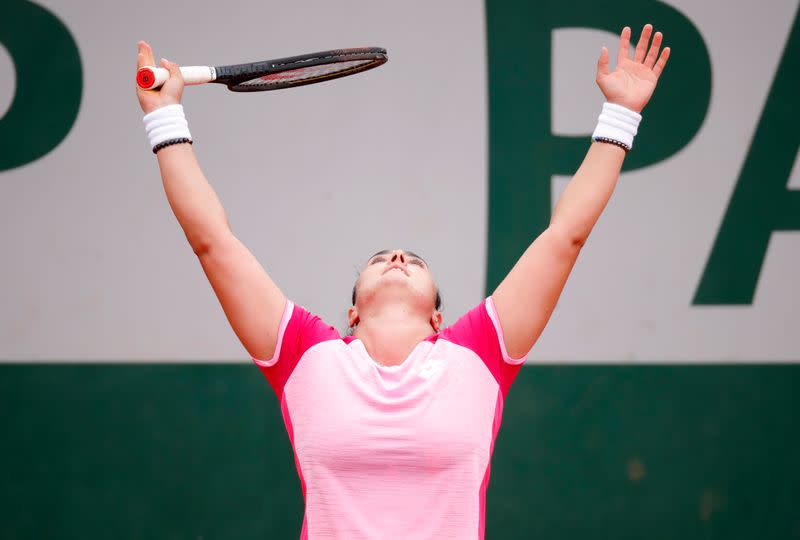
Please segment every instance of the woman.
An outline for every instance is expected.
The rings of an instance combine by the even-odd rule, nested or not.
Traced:
[[[670,53],[667,47],[658,55],[663,36],[645,25],[633,57],[629,60],[630,28],[622,29],[616,71],[609,72],[607,48],[601,49],[596,80],[607,100],[586,157],[558,201],[548,228],[532,243],[494,293],[448,328],[442,329],[438,290],[425,261],[408,250],[392,249],[371,256],[357,279],[348,316],[353,335],[346,337],[287,299],[248,250],[232,235],[224,210],[196,162],[180,101],[183,83],[177,64],[161,60],[172,76],[159,91],[138,91],[146,128],[158,160],[168,200],[206,274],[237,336],[277,393],[292,446],[306,506],[301,538],[484,538],[484,506],[492,447],[500,424],[504,398],[525,357],[545,327],[579,253],[611,195],[640,120],[640,113],[650,98]],[[149,45],[139,42],[138,67],[155,64]]]

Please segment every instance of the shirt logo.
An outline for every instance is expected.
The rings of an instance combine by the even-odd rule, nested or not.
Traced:
[[[418,373],[418,376],[424,379],[428,379],[442,368],[444,362],[440,359],[436,358],[432,358],[427,360],[425,364],[421,367]]]

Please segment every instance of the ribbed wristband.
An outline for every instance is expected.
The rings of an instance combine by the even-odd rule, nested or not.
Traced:
[[[631,149],[634,137],[638,131],[638,127],[642,119],[641,115],[623,106],[606,102],[598,119],[598,123],[593,133],[592,138],[601,142],[615,141],[619,142],[621,146],[629,150]]]
[[[185,139],[192,140],[187,121],[181,104],[174,104],[159,108],[147,114],[143,118],[144,125],[152,149],[166,141],[181,139]]]

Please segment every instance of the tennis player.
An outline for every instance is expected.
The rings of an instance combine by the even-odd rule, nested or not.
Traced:
[[[613,191],[641,117],[669,57],[669,47],[660,51],[662,35],[646,24],[630,60],[630,27],[621,31],[616,69],[609,71],[609,52],[604,46],[598,59],[596,80],[606,100],[585,159],[559,199],[548,228],[536,238],[494,292],[448,328],[442,328],[438,290],[424,259],[402,248],[378,252],[367,260],[356,282],[347,316],[353,333],[344,337],[309,311],[287,299],[246,247],[233,235],[222,206],[197,163],[180,101],[184,84],[177,64],[161,61],[171,76],[159,91],[137,90],[146,129],[156,153],[168,201],[239,339],[277,394],[294,455],[305,503],[301,539],[467,539],[484,537],[485,501],[492,452],[507,392],[527,355],[547,323],[575,261]],[[149,45],[139,42],[138,66],[155,65]]]

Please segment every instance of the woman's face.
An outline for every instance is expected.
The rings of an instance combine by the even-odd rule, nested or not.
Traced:
[[[370,257],[360,274],[356,283],[356,300],[359,305],[369,302],[402,298],[434,311],[435,307],[437,291],[436,285],[425,261],[417,255],[411,252],[397,249],[381,251]]]

